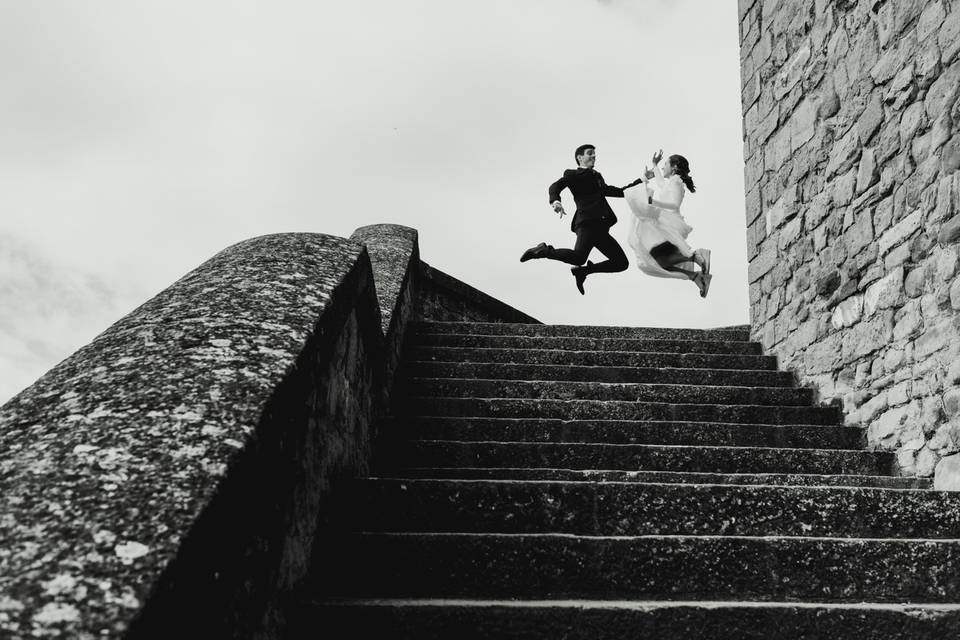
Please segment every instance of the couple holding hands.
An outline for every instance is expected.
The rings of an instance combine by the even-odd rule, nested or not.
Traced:
[[[662,150],[653,155],[653,170],[645,168],[641,178],[621,188],[606,185],[600,173],[595,170],[596,150],[593,145],[582,145],[574,151],[578,168],[564,171],[563,176],[549,187],[550,204],[561,217],[565,214],[559,194],[566,187],[572,192],[577,207],[570,228],[577,235],[574,249],[557,249],[543,242],[525,251],[520,258],[521,262],[539,258],[551,259],[574,265],[571,271],[578,289],[583,295],[585,280],[589,274],[627,271],[629,264],[621,245],[608,232],[617,220],[605,197],[624,197],[633,215],[628,241],[635,254],[638,268],[650,276],[686,279],[695,283],[702,297],[706,297],[710,286],[710,251],[706,249],[693,250],[686,240],[692,228],[686,223],[679,210],[686,190],[696,192],[686,157],[671,154],[661,168]],[[587,258],[594,247],[608,259],[598,263],[592,263]]]

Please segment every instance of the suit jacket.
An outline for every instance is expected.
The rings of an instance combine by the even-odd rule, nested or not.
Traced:
[[[637,184],[639,180],[621,188],[607,185],[600,173],[590,168],[565,169],[562,177],[551,185],[548,190],[550,203],[560,200],[560,192],[565,188],[569,188],[574,198],[577,207],[571,223],[571,230],[575,232],[579,226],[586,222],[595,222],[603,224],[608,228],[614,225],[618,220],[605,197],[624,197],[624,189]]]

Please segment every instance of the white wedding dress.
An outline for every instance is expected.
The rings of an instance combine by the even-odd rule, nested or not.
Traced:
[[[693,229],[685,221],[679,210],[685,190],[682,180],[675,174],[665,180],[659,167],[654,163],[654,182],[645,182],[624,190],[624,197],[633,215],[628,237],[628,241],[636,256],[636,264],[641,271],[655,277],[687,279],[685,274],[664,270],[650,254],[652,248],[665,242],[673,244],[683,256],[691,257],[691,263],[681,263],[676,266],[693,271],[692,258],[694,251],[685,239]],[[653,194],[654,204],[648,204],[648,197]]]

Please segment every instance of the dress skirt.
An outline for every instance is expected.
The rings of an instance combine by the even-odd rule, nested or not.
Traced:
[[[686,238],[692,230],[679,212],[659,208],[649,204],[647,200],[648,193],[645,185],[641,184],[624,190],[624,197],[632,213],[628,238],[628,242],[635,254],[637,267],[646,274],[657,277],[687,279],[686,275],[664,270],[650,254],[650,250],[659,245],[669,241],[683,256],[692,257],[694,251],[687,242]],[[688,263],[679,263],[678,267],[690,270],[694,269],[692,261]]]

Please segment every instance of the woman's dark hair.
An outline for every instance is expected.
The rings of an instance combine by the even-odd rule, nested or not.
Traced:
[[[579,163],[578,157],[583,155],[587,149],[595,149],[595,146],[591,144],[585,144],[578,147],[575,151],[575,162]]]
[[[690,192],[696,192],[695,186],[690,174],[689,164],[686,158],[680,155],[673,155],[669,156],[668,160],[675,172],[679,176]]]

